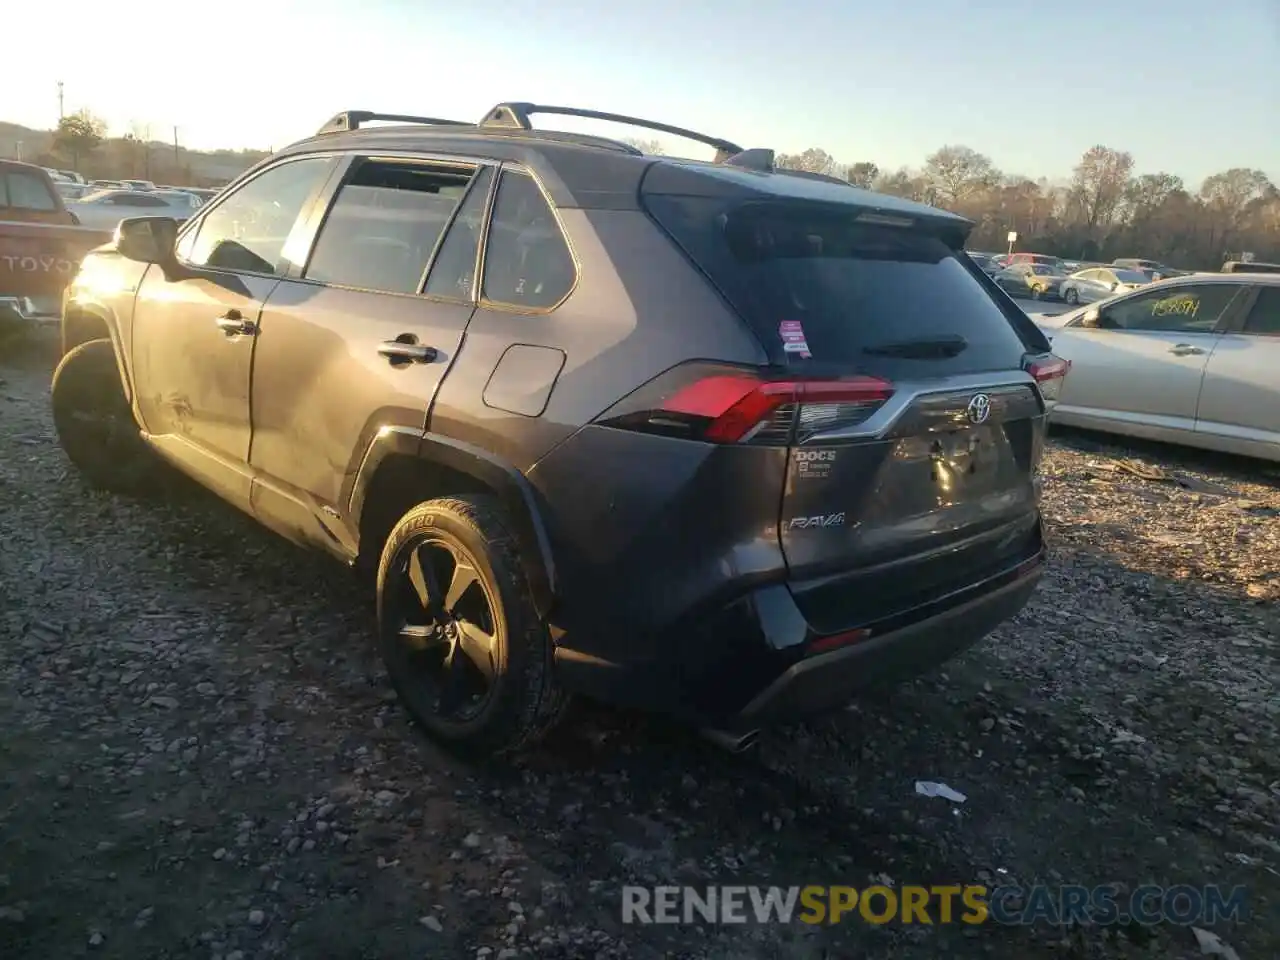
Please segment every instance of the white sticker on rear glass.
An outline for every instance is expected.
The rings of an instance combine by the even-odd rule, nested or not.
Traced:
[[[779,329],[779,335],[783,342],[784,352],[798,354],[801,358],[810,359],[811,355],[801,323],[795,320],[788,320],[780,322]]]

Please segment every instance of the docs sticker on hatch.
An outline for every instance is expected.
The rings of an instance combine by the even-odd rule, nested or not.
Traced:
[[[779,335],[783,343],[784,351],[789,354],[794,353],[804,359],[811,359],[811,354],[801,322],[796,320],[787,320],[781,322],[779,326]]]
[[[818,479],[827,478],[830,474],[833,463],[836,459],[837,453],[835,449],[799,449],[794,452],[793,457],[796,467],[796,475],[800,478],[811,478]]]

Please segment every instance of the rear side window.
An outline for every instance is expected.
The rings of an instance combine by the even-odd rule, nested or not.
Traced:
[[[48,212],[58,210],[57,201],[42,178],[26,172],[12,171],[0,176],[0,207],[6,207]]]
[[[305,275],[309,280],[406,295],[418,292],[430,256],[472,177],[474,170],[365,161],[340,190],[319,232]]]
[[[1267,286],[1260,289],[1256,300],[1243,327],[1243,332],[1249,334],[1280,337],[1280,287]]]
[[[566,297],[576,281],[576,267],[559,225],[542,191],[530,175],[512,170],[504,170],[498,185],[484,259],[483,298],[491,303],[533,310],[551,309]]]
[[[791,339],[787,355],[796,360],[878,370],[897,365],[890,359],[927,365],[914,368],[924,374],[1017,368],[1027,347],[984,286],[961,261],[962,254],[934,236],[914,229],[857,221],[857,208],[769,203],[748,204],[719,217],[697,213],[702,201],[691,198],[651,197],[651,211],[708,272],[771,350]],[[931,342],[959,345],[953,355],[909,359],[904,344]],[[802,332],[807,351],[795,349],[797,331]]]

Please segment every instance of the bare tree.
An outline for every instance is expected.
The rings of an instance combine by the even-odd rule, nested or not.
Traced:
[[[1132,180],[1126,189],[1125,200],[1131,220],[1146,220],[1165,203],[1172,194],[1185,189],[1182,179],[1176,175],[1161,172],[1153,174],[1144,174]]]
[[[779,154],[774,161],[777,168],[796,170],[835,176],[840,175],[840,168],[836,161],[823,149],[812,147],[797,155]]]
[[[956,205],[993,186],[998,182],[999,174],[990,158],[964,145],[947,145],[936,151],[926,159],[925,174],[937,192],[938,199],[945,204]]]
[[[1209,177],[1203,182],[1200,192],[1201,199],[1211,209],[1220,213],[1234,226],[1252,202],[1265,196],[1272,186],[1264,171],[1245,168],[1232,168]]]
[[[845,178],[853,185],[867,189],[872,187],[880,172],[878,165],[873,162],[865,161],[860,161],[849,166]]]
[[[877,191],[891,195],[923,202],[927,200],[931,192],[931,187],[926,177],[913,173],[905,167],[895,171],[882,173],[877,178],[874,185]]]
[[[1078,215],[1091,236],[1111,224],[1128,190],[1133,161],[1132,154],[1097,144],[1085,152],[1074,170],[1071,188],[1072,200]]]
[[[626,138],[621,138],[622,142],[634,147],[647,155],[660,156],[665,155],[666,152],[662,143],[656,139]]]

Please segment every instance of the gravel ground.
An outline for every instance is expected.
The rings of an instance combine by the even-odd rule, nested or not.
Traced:
[[[1260,465],[1066,436],[1050,445],[1043,476],[1054,557],[1029,608],[970,653],[924,679],[865,700],[834,718],[766,734],[755,751],[737,757],[657,720],[582,706],[539,753],[503,767],[471,767],[436,750],[407,723],[370,655],[370,603],[337,565],[286,546],[228,509],[201,499],[150,506],[86,491],[56,446],[48,412],[49,357],[39,353],[0,361],[0,958],[254,958],[505,958],[1200,957],[1188,927],[988,926],[622,926],[619,887],[625,883],[926,883],[1245,884],[1250,918],[1214,929],[1243,958],[1280,957],[1280,774],[1275,677],[1280,617],[1280,476]],[[942,781],[968,796],[964,805],[914,794],[916,779]]]

